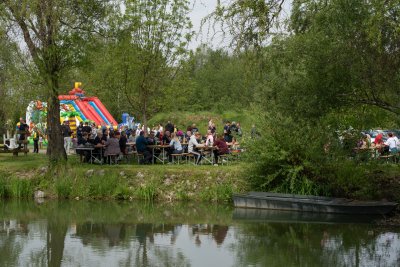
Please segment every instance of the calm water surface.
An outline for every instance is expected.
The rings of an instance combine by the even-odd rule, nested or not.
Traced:
[[[208,205],[192,203],[188,204],[149,204],[138,202],[101,202],[71,201],[67,202],[47,201],[41,204],[23,201],[3,201],[0,205],[0,266],[204,266],[396,266],[400,266],[400,229],[381,228],[364,221],[370,218],[320,216],[305,214],[244,210],[235,210],[229,206]]]

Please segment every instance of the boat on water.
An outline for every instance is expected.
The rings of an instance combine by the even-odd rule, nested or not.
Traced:
[[[360,224],[369,224],[383,219],[385,217],[380,214],[355,214],[329,213],[304,212],[298,211],[277,210],[245,208],[235,208],[232,216],[233,220],[243,222],[257,222],[280,223],[286,223],[291,224],[295,223],[320,224],[351,224],[355,223]]]
[[[398,204],[394,202],[382,201],[363,201],[341,198],[322,197],[318,196],[302,195],[287,194],[263,192],[250,192],[246,194],[234,194],[233,196],[234,206],[238,208],[247,208],[264,209],[277,210],[300,211],[305,212],[328,213],[353,214],[386,214],[393,210]]]

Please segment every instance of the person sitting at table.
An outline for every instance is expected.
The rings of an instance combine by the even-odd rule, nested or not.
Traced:
[[[100,128],[98,131],[97,129],[97,134],[94,140],[93,139],[93,144],[95,148],[93,152],[93,155],[95,155],[97,159],[101,161],[102,159],[104,145],[102,141],[103,132]]]
[[[150,164],[153,157],[152,153],[151,152],[147,147],[148,143],[146,138],[144,136],[144,131],[141,131],[137,139],[136,140],[136,149],[139,154],[143,154],[143,159],[141,159],[140,164]]]
[[[122,131],[121,134],[119,141],[120,149],[122,153],[122,154],[127,155],[127,140],[128,142],[127,138],[126,133],[125,131]]]
[[[199,139],[201,138],[201,134],[198,132],[195,133],[195,135],[192,135],[192,132],[188,131],[187,132],[187,136],[189,137],[188,148],[188,153],[193,154],[196,158],[196,163],[194,164],[199,165],[200,163],[202,158],[202,154],[195,150],[199,147],[201,147],[201,146],[196,139],[199,138]]]
[[[172,133],[171,137],[171,141],[169,144],[171,148],[172,149],[167,150],[167,154],[169,162],[172,162],[172,158],[171,154],[181,154],[183,153],[183,149],[178,137],[175,133]]]
[[[214,164],[218,164],[218,157],[221,155],[227,154],[229,153],[229,149],[227,144],[225,141],[224,136],[223,134],[219,134],[218,133],[217,138],[214,143],[217,149],[216,149],[213,151],[214,155]]]
[[[158,140],[158,139],[155,135],[154,131],[150,131],[150,132],[146,139],[147,141],[147,145],[156,145]]]
[[[227,144],[228,148],[230,146],[231,149],[234,150],[238,150],[239,148],[239,143],[235,137],[232,137],[232,142],[228,143]]]
[[[171,141],[171,132],[169,131],[165,131],[165,132],[162,139],[162,144],[169,144]]]
[[[109,134],[109,130],[107,128],[103,133],[101,140],[103,144],[103,145],[107,142]]]
[[[131,143],[135,143],[136,141],[136,135],[135,131],[131,131],[131,134],[129,135],[128,142]]]
[[[155,135],[153,131],[151,131],[147,137],[146,139],[147,141],[147,145],[157,145],[159,142],[159,140]],[[160,157],[159,156],[161,153],[161,149],[159,148],[154,148],[155,149],[151,150],[152,154],[154,150],[153,164],[154,163],[156,163],[156,157]]]
[[[116,132],[110,132],[110,137],[105,144],[105,151],[104,156],[107,157],[110,155],[115,155],[119,156],[119,155],[121,152],[119,142],[119,140],[116,135],[120,133]]]
[[[208,130],[207,132],[206,141],[206,146],[213,146],[214,141],[214,137],[211,131],[212,130]]]
[[[81,136],[79,137],[78,138],[78,148],[86,147],[90,144],[88,140],[88,134],[84,132],[83,132]],[[90,159],[90,152],[87,150],[76,150],[76,153],[80,155],[81,160],[81,162],[83,157],[83,162],[88,162]]]

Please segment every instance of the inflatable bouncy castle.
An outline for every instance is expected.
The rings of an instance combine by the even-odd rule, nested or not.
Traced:
[[[66,113],[64,114],[60,114],[67,118],[76,117],[78,121],[84,121],[88,120],[96,123],[96,125],[100,125],[117,126],[118,124],[102,103],[97,97],[85,97],[85,91],[79,88],[80,83],[75,83],[75,88],[70,91],[68,95],[61,95],[58,97],[60,101],[61,111]],[[73,116],[69,113],[67,112],[72,112]]]
[[[60,124],[65,120],[69,120],[71,130],[76,134],[76,125],[83,121],[91,121],[95,123],[99,126],[103,125],[106,126],[112,126],[116,127],[118,124],[99,99],[95,96],[89,97],[85,97],[85,91],[84,91],[78,87],[82,84],[77,82],[74,88],[70,91],[68,95],[61,95],[57,98],[60,100]],[[38,101],[31,101],[27,109],[26,120],[27,124],[31,126],[34,125],[41,124],[45,125],[47,114],[47,107],[46,103]]]

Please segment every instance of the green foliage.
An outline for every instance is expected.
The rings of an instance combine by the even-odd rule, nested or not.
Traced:
[[[232,200],[232,194],[234,191],[231,184],[227,183],[222,183],[224,184],[217,184],[203,188],[201,192],[199,193],[200,195],[200,199],[204,201],[224,202],[228,202]]]
[[[33,188],[30,180],[25,179],[11,178],[10,183],[10,196],[16,198],[31,198],[33,195]]]
[[[68,177],[64,178],[61,178],[57,179],[55,183],[55,187],[58,198],[65,198],[67,199],[71,197],[72,192],[73,188],[73,184],[70,178]]]
[[[9,189],[8,189],[6,180],[4,178],[0,178],[0,198],[3,199],[9,197],[10,194]]]
[[[114,191],[117,187],[118,183],[118,174],[109,174],[111,175],[98,176],[88,178],[90,179],[88,183],[89,189],[88,188],[89,194],[89,196],[96,198],[106,198],[114,195]]]
[[[141,199],[147,201],[154,201],[157,196],[157,188],[156,184],[152,183],[147,183],[149,184],[145,184],[139,187],[135,190],[135,194],[136,198]]]
[[[134,193],[132,189],[128,187],[124,184],[118,183],[118,184],[114,191],[113,196],[116,199],[128,199],[133,196]]]

